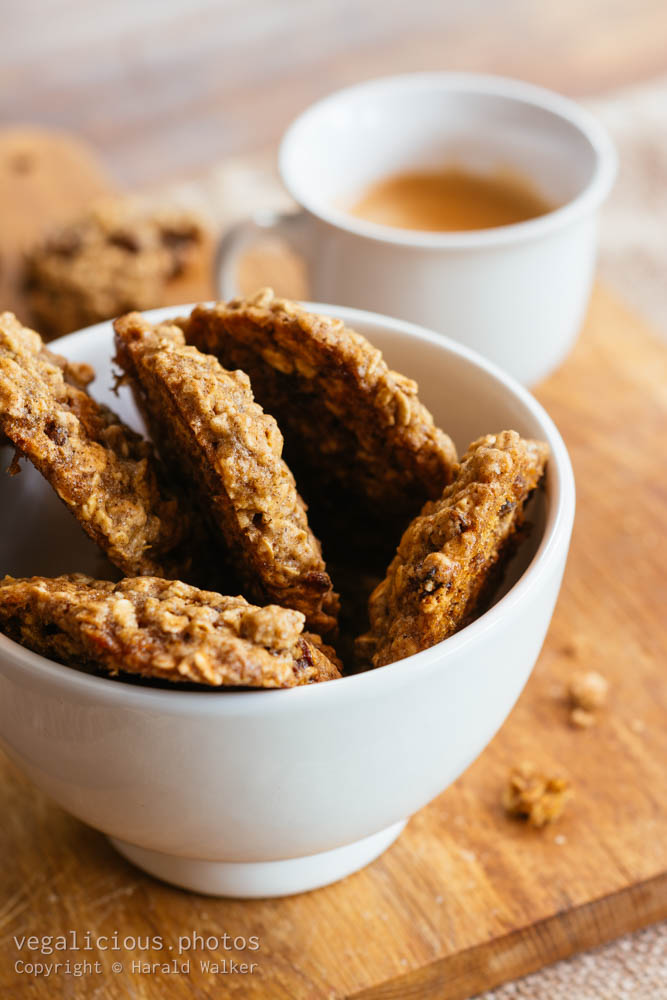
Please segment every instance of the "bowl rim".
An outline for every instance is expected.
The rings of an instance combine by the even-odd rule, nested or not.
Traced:
[[[471,349],[445,336],[411,323],[365,310],[304,301],[303,306],[311,311],[338,317],[351,326],[367,324],[384,327],[395,333],[424,341],[443,350],[443,354],[455,354],[483,372],[521,402],[541,427],[541,432],[549,445],[553,496],[548,506],[543,536],[531,562],[508,592],[486,612],[459,632],[427,649],[385,666],[322,683],[283,689],[265,689],[240,691],[210,688],[200,691],[153,689],[122,683],[110,677],[90,675],[38,654],[0,633],[0,672],[9,664],[20,667],[41,682],[97,697],[102,701],[123,705],[128,708],[150,708],[171,714],[235,715],[294,708],[299,699],[334,701],[341,698],[367,696],[380,684],[388,689],[416,681],[413,673],[427,671],[437,663],[439,669],[447,669],[443,659],[454,659],[461,649],[480,640],[497,626],[551,570],[569,544],[575,509],[575,481],[569,454],[558,429],[542,405],[513,377]],[[79,330],[50,342],[48,347],[59,351],[74,343],[110,330],[112,320]],[[191,311],[195,304],[171,306],[147,311],[143,314],[151,322],[161,321]]]
[[[468,72],[429,71],[399,74],[376,78],[340,89],[311,104],[292,120],[281,139],[278,156],[279,173],[283,183],[294,200],[312,215],[333,227],[379,243],[435,250],[477,249],[538,239],[575,222],[599,208],[610,192],[618,172],[618,157],[615,146],[603,125],[589,112],[574,101],[554,91],[514,78],[498,75]],[[589,145],[595,161],[591,177],[572,199],[543,215],[517,223],[480,230],[453,232],[433,232],[396,228],[361,219],[315,198],[304,196],[290,169],[291,149],[300,132],[316,115],[340,102],[348,101],[361,94],[403,93],[427,89],[505,98],[549,113],[572,126]]]

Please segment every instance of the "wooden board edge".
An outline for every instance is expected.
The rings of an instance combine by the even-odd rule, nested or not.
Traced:
[[[427,1000],[466,1000],[481,992],[526,975],[574,954],[596,947],[620,936],[667,918],[667,872],[660,875],[572,909],[564,910],[536,923],[435,962],[411,973],[346,996],[346,1000]]]

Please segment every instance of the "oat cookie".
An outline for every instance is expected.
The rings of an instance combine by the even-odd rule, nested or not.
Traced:
[[[309,527],[306,511],[289,468],[282,459],[283,438],[274,419],[255,402],[246,373],[226,371],[215,358],[185,344],[181,330],[167,324],[153,326],[135,312],[115,321],[117,360],[133,390],[160,453],[173,474],[198,494],[200,506],[221,538],[249,596],[261,602],[272,602],[304,612],[308,627],[325,635],[336,628],[337,601],[317,540]]]
[[[113,675],[122,671],[150,678],[212,686],[287,687],[338,678],[339,670],[326,656],[326,649],[303,633],[304,618],[299,612],[274,606],[258,607],[249,604],[241,597],[229,597],[201,590],[180,582],[148,577],[126,578],[116,584],[76,574],[54,578],[6,579],[0,582],[0,631],[34,651],[70,666],[98,667]]]
[[[42,473],[87,533],[125,574],[136,575],[179,572],[180,560],[175,551],[187,535],[187,524],[177,509],[176,501],[158,484],[158,468],[150,445],[123,424],[111,410],[92,399],[80,386],[91,373],[82,366],[71,366],[46,351],[38,334],[22,326],[12,313],[0,315],[0,432]],[[18,463],[13,463],[11,472],[18,472]]]
[[[393,662],[430,647],[449,636],[472,620],[490,575],[520,524],[525,501],[543,476],[548,450],[546,444],[521,438],[515,431],[505,431],[495,435],[488,435],[472,443],[464,456],[452,482],[438,500],[428,502],[406,530],[385,578],[372,593],[369,602],[370,631],[358,641],[358,654],[376,667]]]

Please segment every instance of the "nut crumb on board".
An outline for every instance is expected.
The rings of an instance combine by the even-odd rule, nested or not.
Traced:
[[[570,682],[569,689],[570,698],[575,706],[589,711],[601,707],[606,701],[608,690],[608,683],[605,677],[597,671],[575,673]]]
[[[569,718],[571,724],[578,728],[591,728],[595,723],[595,715],[591,712],[585,709],[576,707],[571,710]]]
[[[525,762],[512,770],[502,798],[503,805],[508,815],[526,820],[532,826],[541,827],[559,818],[567,801],[573,795],[569,785],[565,779],[558,777],[548,778],[540,773],[533,763]]]
[[[597,671],[589,671],[573,674],[568,687],[568,694],[571,705],[571,709],[569,718],[572,725],[579,728],[590,728],[595,722],[595,716],[594,711],[604,705],[608,692],[608,683],[605,677]]]
[[[188,682],[216,687],[283,688],[333,679],[340,676],[334,651],[317,636],[303,631],[305,617],[300,612],[272,605],[260,607],[249,604],[242,596],[225,596],[176,581],[146,576],[122,579],[118,584],[75,573],[54,578],[0,579],[0,630],[33,651],[67,665],[86,664],[114,676],[121,672],[177,683]]]

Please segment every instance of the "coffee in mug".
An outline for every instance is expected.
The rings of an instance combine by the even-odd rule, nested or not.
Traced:
[[[509,169],[501,169],[489,174],[479,174],[457,166],[450,166],[437,171],[422,171],[412,170],[393,174],[369,185],[360,197],[347,207],[350,214],[374,223],[401,229],[447,232],[481,230],[523,222],[545,214],[555,208],[540,193],[530,180]]]

